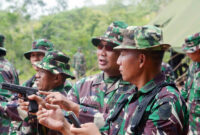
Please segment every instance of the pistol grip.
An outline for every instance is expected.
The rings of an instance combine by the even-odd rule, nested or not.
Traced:
[[[29,100],[29,108],[28,106],[29,112],[33,113],[36,113],[38,110],[38,105],[36,101],[34,100]]]

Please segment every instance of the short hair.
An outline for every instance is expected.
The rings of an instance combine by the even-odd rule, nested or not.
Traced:
[[[153,64],[156,65],[161,65],[164,55],[164,51],[162,50],[157,51],[153,50],[141,50],[140,52],[146,55],[146,57],[150,58]]]

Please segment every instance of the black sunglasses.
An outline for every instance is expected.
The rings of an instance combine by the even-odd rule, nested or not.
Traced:
[[[97,48],[101,50],[105,47],[105,50],[108,51],[113,51],[113,48],[117,45],[115,45],[111,43],[106,44],[108,45],[103,45],[101,44],[97,45]]]

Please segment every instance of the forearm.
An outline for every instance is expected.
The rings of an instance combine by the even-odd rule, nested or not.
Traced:
[[[71,101],[66,99],[62,104],[61,108],[67,111],[72,111],[76,114],[77,118],[79,115],[80,105]]]

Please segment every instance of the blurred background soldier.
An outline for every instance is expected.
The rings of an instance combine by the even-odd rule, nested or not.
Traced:
[[[165,75],[166,77],[166,81],[170,83],[170,82],[173,83],[174,83],[175,79],[175,75],[172,68],[171,67],[168,63],[162,62],[161,65],[161,70]]]
[[[183,45],[183,50],[189,57],[192,61],[191,66],[190,64],[187,76],[187,79],[185,84],[185,88],[181,91],[183,93],[181,93],[187,102],[188,103],[189,117],[189,135],[199,135],[200,133],[200,32],[193,35],[188,36],[185,40],[185,42]]]
[[[11,119],[16,120],[21,120],[14,116],[18,115],[17,114],[17,112],[13,111],[9,111],[14,105],[16,108],[15,104],[10,105],[12,104],[10,103],[16,99],[16,98],[12,92],[6,90],[0,89],[0,127],[0,134],[6,135],[10,134],[15,135],[17,131],[18,130],[14,127],[18,127],[18,125],[16,121],[12,121],[11,123]],[[5,37],[4,36],[0,34],[0,82],[6,82],[15,84],[19,84],[18,74],[12,64],[6,59],[4,57],[6,54],[6,50],[4,47],[4,41]]]
[[[76,74],[75,72],[76,78],[77,79],[78,79],[83,76],[85,76],[86,68],[86,62],[84,56],[84,55],[81,51],[81,50],[80,46],[77,50],[77,51],[73,57],[73,66],[75,70]]]

